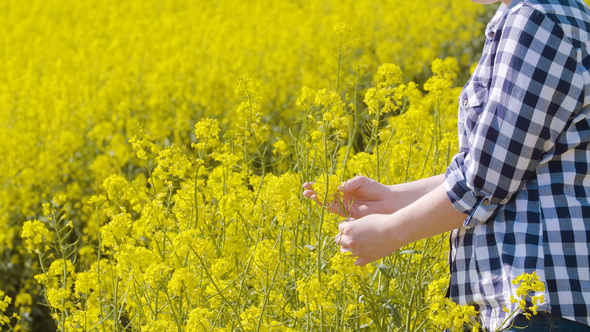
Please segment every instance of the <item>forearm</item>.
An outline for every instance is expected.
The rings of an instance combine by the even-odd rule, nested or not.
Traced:
[[[395,212],[410,205],[423,196],[443,184],[444,180],[444,174],[434,176],[411,182],[394,185],[389,186],[389,187],[393,194],[390,196],[397,201],[391,203],[396,207],[390,212]]]
[[[392,214],[373,214],[357,220],[348,220],[339,224],[340,235],[335,239],[344,251],[352,251],[353,255],[357,257],[356,264],[361,266],[391,254],[403,246],[412,242],[452,230],[460,227],[467,216],[454,208],[446,194],[444,184],[440,184],[439,186],[425,194],[409,205]]]
[[[394,241],[399,244],[404,245],[421,239],[439,234],[461,227],[466,217],[464,213],[457,211],[452,205],[446,194],[444,184],[441,184],[404,208],[393,214],[389,227],[390,234],[395,237]]]

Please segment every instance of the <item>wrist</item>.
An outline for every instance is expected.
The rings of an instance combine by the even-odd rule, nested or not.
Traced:
[[[398,248],[406,245],[414,241],[410,235],[414,233],[412,229],[412,224],[407,222],[406,214],[407,210],[406,208],[403,208],[398,211],[392,214],[387,217],[387,223],[385,231],[388,235],[391,242]]]

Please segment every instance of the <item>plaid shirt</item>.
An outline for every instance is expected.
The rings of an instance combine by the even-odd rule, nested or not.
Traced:
[[[590,95],[589,53],[590,11],[582,0],[513,0],[509,7],[502,4],[486,28],[486,41],[480,62],[459,96],[459,125],[460,152],[454,156],[444,178],[447,195],[456,209],[467,214],[464,226],[451,232],[450,266],[451,276],[449,294],[457,303],[473,305],[479,310],[484,328],[494,330],[503,322],[507,315],[501,308],[516,309],[510,298],[519,286],[511,283],[518,275],[535,271],[546,285],[545,304],[538,307],[556,315],[588,325],[590,321]]]

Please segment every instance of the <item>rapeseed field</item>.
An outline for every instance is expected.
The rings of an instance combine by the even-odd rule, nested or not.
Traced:
[[[364,267],[354,266],[354,259],[340,253],[334,239],[340,218],[301,196],[303,182],[313,181],[324,204],[334,199],[342,182],[355,176],[366,176],[387,184],[403,183],[442,173],[457,149],[456,116],[458,92],[479,55],[484,27],[494,8],[461,0],[255,0],[247,1],[225,0],[60,0],[0,1],[0,271],[0,322],[3,331],[419,331],[436,331],[476,324],[474,307],[461,307],[444,298],[448,278],[447,237],[443,235],[413,243],[384,259]],[[524,294],[540,287],[532,276],[523,276]]]

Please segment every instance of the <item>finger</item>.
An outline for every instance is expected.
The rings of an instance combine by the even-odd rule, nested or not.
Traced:
[[[307,182],[303,184],[303,186],[304,188],[309,190],[313,190],[312,185],[316,182]]]
[[[353,253],[352,252],[352,250],[348,247],[341,246],[340,249],[341,253],[344,253],[342,254],[349,252]]]
[[[312,190],[304,190],[302,194],[304,196],[308,198],[312,198],[310,197],[316,193]]]

